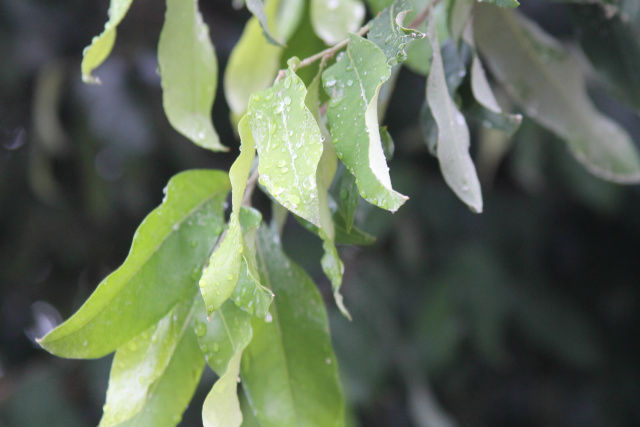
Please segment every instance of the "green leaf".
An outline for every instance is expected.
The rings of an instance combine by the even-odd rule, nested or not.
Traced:
[[[432,44],[433,56],[430,73],[427,82],[427,101],[438,128],[438,135],[436,151],[442,173],[447,183],[457,196],[475,212],[482,213],[482,198],[480,185],[474,165],[469,153],[469,132],[464,117],[457,108],[449,93],[440,52],[438,37],[435,27],[435,21],[431,15],[429,22],[428,36]]]
[[[230,169],[229,174],[232,187],[232,207],[234,215],[239,216],[248,178],[255,155],[255,143],[246,115],[240,121],[238,127],[238,132],[241,140],[240,153],[238,157]]]
[[[226,147],[222,145],[212,123],[211,114],[217,83],[218,66],[213,46],[209,37],[209,31],[197,7],[197,0],[167,0],[167,11],[158,46],[158,59],[163,91],[163,106],[169,122],[179,132],[199,146],[215,151],[227,151]]]
[[[180,303],[154,326],[143,332],[118,349],[112,364],[104,413],[100,423],[100,427],[128,424],[135,425],[140,418],[152,419],[160,425],[172,426],[177,424],[192,395],[199,380],[204,364],[204,360],[196,342],[191,326],[193,311],[193,298],[188,298]],[[178,396],[166,393],[174,388],[181,391]],[[145,411],[155,415],[144,415]]]
[[[232,114],[238,119],[246,112],[248,103],[252,93],[270,87],[278,71],[282,48],[269,43],[263,36],[260,24],[257,18],[251,18],[247,23],[240,39],[232,51],[224,75],[223,86],[226,99]],[[268,0],[266,6],[267,16],[274,20],[278,10],[279,0]]]
[[[471,68],[471,87],[473,95],[479,105],[473,107],[470,111],[472,117],[478,120],[487,127],[500,130],[511,136],[518,130],[522,120],[522,116],[518,114],[508,114],[503,112],[496,99],[489,83],[482,63],[478,55],[474,52]],[[473,34],[472,23],[470,22],[465,29],[464,38],[466,43],[475,50],[475,42],[473,38]]]
[[[229,362],[237,353],[242,352],[251,340],[253,336],[251,325],[251,316],[237,307],[232,301],[226,301],[219,310],[215,311],[208,317],[203,303],[200,298],[195,307],[195,331],[199,345],[208,365],[221,377],[227,371]]]
[[[425,34],[413,29],[408,29],[403,27],[403,23],[411,7],[407,0],[396,0],[392,5],[385,9],[375,18],[370,23],[371,28],[367,35],[368,39],[376,44],[384,53],[387,58],[387,64],[391,66],[395,65],[404,61],[407,57],[405,50],[406,44],[414,40],[424,38]]]
[[[380,129],[381,140],[385,157],[389,162],[393,157],[395,149],[395,145],[393,140],[386,126],[381,126]]]
[[[239,427],[242,423],[243,419],[237,392],[237,380],[240,368],[240,363],[243,352],[238,352],[231,358],[226,371],[216,382],[204,401],[203,410],[203,421],[204,427]]]
[[[94,37],[90,45],[84,49],[81,67],[82,73],[82,78],[85,83],[96,84],[101,84],[100,79],[92,75],[93,70],[102,64],[109,55],[114,45],[116,37],[116,29],[128,11],[131,5],[133,0],[111,0],[108,13],[109,18],[102,33],[98,36]]]
[[[374,244],[377,238],[353,226],[347,231],[344,218],[340,212],[338,211],[332,213],[335,232],[335,243],[364,246]],[[299,217],[294,216],[305,229],[319,236],[320,230],[318,227]]]
[[[254,338],[244,352],[241,369],[243,387],[254,413],[264,427],[301,426],[331,427],[344,425],[344,402],[338,376],[337,363],[331,347],[327,317],[321,296],[314,284],[304,271],[286,257],[277,243],[279,239],[263,226],[258,232],[257,251],[262,280],[276,295],[271,311],[273,318],[271,322],[253,319]]]
[[[202,267],[223,229],[223,213],[224,201],[229,190],[229,180],[224,172],[195,170],[181,173],[170,179],[166,189],[166,197],[162,205],[147,216],[136,232],[129,255],[121,267],[106,278],[78,311],[72,317],[49,333],[40,341],[40,345],[48,351],[61,357],[76,358],[97,358],[110,353],[159,321],[180,301],[193,295],[194,285],[198,280]]]
[[[345,230],[349,233],[354,223],[355,216],[360,198],[354,176],[350,172],[349,174],[343,166],[338,173],[339,177],[337,180],[337,189],[339,200],[338,210],[344,219]]]
[[[260,182],[278,202],[289,210],[319,226],[318,195],[316,176],[317,166],[323,150],[321,131],[312,114],[305,104],[306,89],[304,84],[292,69],[292,61],[283,79],[276,82],[271,88],[255,94],[250,100],[248,113],[250,126],[255,139],[259,157]]]
[[[521,4],[516,0],[483,0],[487,3],[500,7],[500,8],[511,9],[518,7]],[[591,0],[584,0],[587,1],[593,1]]]
[[[349,32],[356,32],[362,24],[365,13],[365,8],[360,0],[311,0],[311,20],[313,28],[317,35],[328,45],[334,45],[346,38]]]
[[[511,12],[489,7],[478,7],[475,16],[475,34],[478,47],[494,76],[505,88],[514,101],[520,105],[527,115],[565,140],[574,156],[585,168],[598,177],[615,182],[632,184],[640,182],[640,157],[637,149],[627,133],[617,124],[597,111],[588,97],[579,66],[559,44],[532,22]]]
[[[285,44],[275,39],[269,30],[268,19],[264,9],[264,5],[263,0],[246,0],[246,6],[257,19],[262,29],[264,36],[268,42],[274,45],[278,46],[282,46]]]
[[[635,25],[639,29],[634,29],[632,21],[624,20],[620,15],[609,16],[600,5],[586,6],[570,6],[573,20],[581,47],[598,73],[605,86],[619,99],[640,114],[640,26],[637,21]]]
[[[327,110],[327,116],[334,145],[338,156],[356,178],[356,182],[363,198],[374,205],[395,212],[408,198],[393,190],[381,143],[377,113],[377,102],[380,86],[390,77],[390,70],[385,54],[372,42],[354,34],[350,34],[348,47],[336,63],[323,73],[323,85],[325,90],[331,97]]]
[[[474,0],[452,0],[448,5],[448,29],[454,44],[457,46],[460,39],[466,26],[470,16],[471,16],[474,3]]]

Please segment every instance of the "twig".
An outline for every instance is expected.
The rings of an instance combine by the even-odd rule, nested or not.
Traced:
[[[411,29],[415,29],[428,17],[431,10],[433,8],[441,1],[439,0],[433,0],[416,16],[409,25],[408,28]]]
[[[305,59],[301,61],[297,64],[296,69],[302,68],[310,65],[316,61],[323,58],[328,58],[332,56],[337,52],[347,46],[349,42],[349,39],[345,39],[337,44]],[[360,36],[364,36],[370,29],[368,25],[365,25],[356,33]]]

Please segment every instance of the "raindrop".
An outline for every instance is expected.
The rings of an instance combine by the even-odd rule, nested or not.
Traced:
[[[290,105],[291,103],[291,98],[287,96],[287,97],[284,98],[283,101],[285,105]]]
[[[202,322],[196,322],[195,327],[195,331],[197,336],[202,337],[206,334],[207,329],[206,325]]]
[[[273,321],[273,318],[270,312],[268,312],[265,318],[265,322],[270,323]]]
[[[194,248],[197,247],[198,243],[196,240],[192,240],[191,242],[190,240],[190,247]]]
[[[351,86],[353,85],[353,80],[349,79],[348,81],[347,79],[346,85],[350,87]]]
[[[333,78],[328,78],[325,82],[325,86],[328,87],[332,87],[336,84],[336,80]]]
[[[217,342],[213,344],[213,350],[214,352],[218,352],[220,348],[218,343]]]
[[[277,163],[277,167],[281,168],[285,166],[286,166],[286,162],[285,160],[281,160]]]

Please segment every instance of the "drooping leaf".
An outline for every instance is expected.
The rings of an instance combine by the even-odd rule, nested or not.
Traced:
[[[232,301],[227,301],[217,310],[208,317],[203,303],[201,299],[196,303],[194,317],[195,331],[201,351],[208,365],[221,377],[227,371],[229,363],[233,356],[242,351],[252,339],[251,316],[237,307]]]
[[[417,30],[404,28],[403,23],[411,7],[409,0],[396,0],[393,4],[386,8],[375,18],[369,24],[371,28],[366,37],[378,46],[384,53],[387,58],[388,65],[392,66],[402,62],[406,59],[407,55],[405,51],[406,44],[414,40],[424,38],[425,34]]]
[[[264,8],[264,4],[263,0],[246,0],[246,6],[257,19],[260,24],[264,36],[268,42],[274,45],[279,46],[283,46],[284,44],[276,39],[271,33],[269,29],[268,19]]]
[[[349,232],[354,223],[355,215],[360,198],[354,176],[343,167],[337,170],[339,178],[336,181],[336,189],[339,200],[338,209],[344,220],[344,225],[347,232]]]
[[[395,212],[408,198],[393,190],[381,143],[377,113],[377,102],[380,86],[390,77],[390,70],[385,54],[373,42],[350,33],[347,50],[337,62],[323,73],[323,85],[325,90],[331,97],[327,110],[327,116],[335,149],[339,157],[355,177],[361,195],[373,205]]]
[[[427,33],[432,45],[433,57],[430,73],[427,82],[427,101],[438,128],[438,135],[436,151],[442,174],[450,188],[455,192],[457,196],[475,212],[482,212],[482,198],[480,186],[475,167],[469,153],[469,131],[465,120],[450,95],[447,84],[440,51],[438,37],[435,27],[435,21],[431,15],[429,22],[429,28]]]
[[[241,368],[243,386],[253,411],[264,427],[298,426],[319,427],[342,426],[344,422],[344,405],[342,391],[339,383],[336,359],[331,347],[326,314],[321,296],[313,283],[303,270],[288,259],[278,245],[276,236],[264,227],[258,231],[257,250],[262,280],[277,296],[272,305],[271,311],[273,318],[271,322],[253,319],[254,339],[244,351]]]
[[[503,112],[496,99],[489,83],[482,63],[478,55],[474,52],[471,68],[471,89],[474,97],[478,104],[470,109],[471,116],[478,120],[487,127],[501,130],[511,137],[518,129],[522,120],[522,116],[518,114],[508,114]],[[473,36],[473,27],[470,21],[464,32],[464,36],[465,41],[471,48],[475,48],[475,42]]]
[[[208,27],[203,21],[197,6],[197,0],[167,0],[167,11],[158,46],[158,61],[163,91],[163,104],[168,120],[175,129],[199,146],[215,151],[227,151],[226,147],[222,145],[212,123],[211,112],[217,86],[218,67],[214,49],[210,39]]]
[[[356,32],[362,24],[365,13],[365,8],[360,0],[311,0],[311,20],[313,28],[317,35],[328,45],[334,45],[346,38],[349,32]]]
[[[267,42],[262,33],[261,27],[257,18],[251,18],[247,23],[240,39],[232,51],[224,74],[223,85],[225,96],[233,117],[239,120],[246,111],[251,94],[269,87],[277,74],[282,48]],[[266,12],[268,17],[276,16],[280,0],[268,0],[266,4]]]
[[[237,392],[238,378],[240,367],[242,352],[238,352],[231,358],[226,371],[216,382],[205,400],[203,407],[203,421],[204,427],[239,427],[242,423],[243,419]]]
[[[583,6],[571,6],[570,10],[574,19],[573,20],[581,47],[598,73],[605,86],[619,99],[628,105],[640,115],[640,24],[636,21],[635,26],[639,29],[634,29],[633,21],[625,20],[620,15],[609,16],[600,5],[585,5]]]
[[[377,238],[361,230],[355,226],[353,226],[347,231],[344,218],[338,210],[332,213],[335,232],[335,243],[352,245],[365,246],[375,243]],[[313,233],[319,236],[320,230],[318,227],[296,216],[295,217],[304,228]]]
[[[193,298],[188,298],[181,302],[155,325],[134,338],[117,350],[112,365],[103,417],[100,422],[100,427],[128,424],[136,425],[136,418],[152,419],[160,424],[153,425],[173,426],[177,424],[192,395],[199,380],[204,364],[204,360],[195,340],[191,325],[193,313]],[[168,393],[174,388],[182,390],[180,395],[174,396]],[[151,412],[155,415],[144,415],[143,412]],[[186,366],[178,366],[181,362]],[[163,393],[157,394],[160,389]]]
[[[424,141],[430,154],[437,157],[438,130],[438,126],[426,99],[421,108],[419,115],[419,120],[420,130]]]
[[[91,44],[84,49],[81,67],[82,73],[82,78],[85,83],[96,84],[100,84],[100,79],[92,75],[93,70],[102,64],[105,59],[109,56],[114,45],[116,37],[116,29],[128,11],[131,5],[133,0],[111,0],[108,13],[109,18],[102,33],[100,35],[93,38]]]
[[[136,232],[130,252],[123,265],[105,279],[80,309],[72,317],[49,333],[40,341],[40,345],[48,351],[61,357],[76,358],[97,358],[110,353],[159,321],[180,301],[193,295],[194,285],[198,281],[202,267],[223,229],[223,205],[230,186],[227,174],[217,171],[194,170],[181,173],[172,178],[168,183],[164,203],[145,218]]]
[[[234,213],[239,217],[247,182],[253,161],[255,157],[255,143],[246,115],[240,121],[238,127],[238,132],[241,140],[240,153],[236,160],[229,170],[229,174],[232,187],[232,208]]]
[[[291,62],[284,78],[275,83],[271,88],[255,94],[250,100],[248,113],[250,126],[255,139],[260,161],[259,166],[260,182],[278,202],[291,211],[317,225],[319,221],[318,193],[316,179],[317,166],[323,150],[321,130],[305,103],[306,89],[303,83],[295,73]]]
[[[621,183],[640,183],[640,157],[637,149],[627,133],[617,124],[597,111],[588,97],[579,67],[567,52],[553,39],[532,22],[511,12],[489,7],[478,7],[475,16],[475,39],[486,63],[496,78],[505,88],[514,101],[520,105],[527,115],[565,140],[574,156],[591,173],[603,179]]]

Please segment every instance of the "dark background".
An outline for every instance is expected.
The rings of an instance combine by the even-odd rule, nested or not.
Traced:
[[[348,400],[350,423],[365,426],[425,426],[434,415],[431,404],[462,426],[581,427],[640,425],[640,188],[611,185],[591,177],[569,156],[564,143],[527,120],[511,143],[472,125],[473,143],[483,184],[485,213],[473,215],[443,183],[436,160],[428,154],[416,122],[424,94],[424,78],[403,70],[386,116],[397,147],[391,166],[394,186],[411,199],[395,216],[363,205],[358,215],[361,227],[379,237],[373,247],[340,249],[347,268],[343,294],[355,320],[348,322],[337,313],[319,266],[321,247],[317,240],[290,221],[285,231],[285,248],[311,273],[327,296],[334,340]],[[137,224],[162,200],[162,189],[172,175],[182,170],[202,167],[227,169],[238,153],[221,87],[214,108],[214,123],[224,144],[234,148],[230,154],[213,154],[194,146],[171,129],[163,113],[155,52],[164,12],[162,1],[136,0],[120,28],[114,53],[98,71],[103,86],[85,86],[80,79],[81,51],[103,27],[108,3],[73,0],[0,0],[0,427],[96,426],[104,400],[110,358],[94,361],[64,361],[39,350],[32,340],[77,309],[101,280],[124,260]],[[204,0],[200,4],[209,25],[222,70],[249,14],[234,10],[228,1]],[[532,0],[523,2],[523,11],[539,19],[545,28],[570,43],[575,38],[563,4]],[[622,122],[640,141],[640,120],[594,86],[592,94],[602,109]],[[214,376],[207,372],[182,425],[201,425],[199,409]]]

